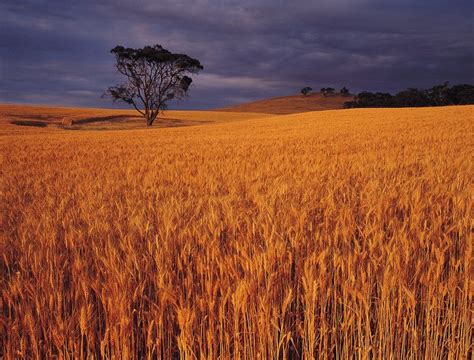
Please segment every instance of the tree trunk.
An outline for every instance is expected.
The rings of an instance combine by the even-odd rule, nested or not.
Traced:
[[[158,112],[150,111],[151,112],[147,113],[146,120],[147,118],[147,127],[148,127],[152,126],[153,122],[154,122],[158,115]]]
[[[151,120],[152,114],[148,108],[149,107],[145,106],[145,116],[147,127],[150,127],[152,124],[153,120]]]

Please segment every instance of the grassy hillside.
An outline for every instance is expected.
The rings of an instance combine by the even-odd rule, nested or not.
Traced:
[[[279,97],[261,100],[253,102],[236,105],[218,109],[220,111],[243,112],[250,112],[274,114],[289,114],[325,110],[342,109],[345,102],[354,100],[352,96],[344,96],[337,94],[326,96],[319,93],[314,93],[305,97],[300,94],[291,96]]]
[[[468,358],[471,339],[473,288],[472,197],[474,106],[441,108],[348,110],[306,113],[188,127],[113,131],[75,131],[16,128],[0,130],[0,229],[0,357],[11,358],[93,357],[213,359],[343,358]]]

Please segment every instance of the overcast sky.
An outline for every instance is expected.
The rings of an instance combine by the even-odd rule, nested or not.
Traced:
[[[456,83],[474,83],[474,57],[473,0],[285,0],[75,0],[0,0],[0,102],[112,107],[110,100],[100,98],[106,87],[121,82],[114,68],[114,59],[109,51],[116,45],[131,47],[160,44],[171,51],[185,53],[200,60],[204,67],[202,74],[195,76],[190,99],[172,107],[177,108],[211,108],[268,97],[297,93],[305,85],[317,89],[328,86],[339,88],[346,85],[353,93],[364,90],[393,92],[409,87],[428,87],[446,81]]]

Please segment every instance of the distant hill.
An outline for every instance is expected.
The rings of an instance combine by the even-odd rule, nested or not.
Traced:
[[[217,109],[214,110],[219,111],[242,112],[277,114],[289,114],[314,111],[329,110],[342,109],[345,102],[353,100],[353,95],[344,96],[337,94],[325,96],[320,93],[313,93],[305,97],[300,94],[296,95],[271,98],[236,105]]]

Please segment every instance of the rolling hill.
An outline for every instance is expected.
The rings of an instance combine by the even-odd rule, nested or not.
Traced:
[[[264,113],[273,114],[290,114],[315,111],[342,109],[345,102],[354,100],[352,95],[344,96],[337,94],[325,96],[320,93],[314,93],[305,97],[300,94],[296,95],[277,97],[246,103],[215,109],[219,111],[242,112]]]

